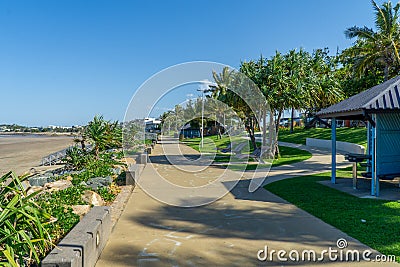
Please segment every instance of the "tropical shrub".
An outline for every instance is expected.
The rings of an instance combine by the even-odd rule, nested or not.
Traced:
[[[72,177],[72,186],[63,190],[55,191],[41,191],[28,195],[26,182],[27,176],[19,177],[10,172],[0,178],[0,266],[24,266],[39,265],[41,261],[59,240],[63,238],[79,221],[79,216],[73,213],[73,206],[86,204],[82,199],[83,192],[89,189],[84,182],[88,181],[90,178],[112,176],[116,174],[111,170],[117,165],[124,165],[120,160],[123,156],[122,151],[108,151],[108,149],[120,148],[122,144],[122,129],[117,122],[106,121],[101,117],[96,116],[85,129],[79,141],[82,147],[74,146],[68,149],[64,161],[67,169],[79,170],[79,172],[73,172],[59,176],[55,179],[65,179],[67,175]],[[106,202],[112,202],[115,198],[119,191],[119,187],[112,184],[108,187],[103,187],[96,190]],[[91,146],[85,146],[85,141],[90,142]]]
[[[116,186],[112,186],[110,187],[102,187],[97,190],[97,193],[101,196],[104,201],[108,202],[112,202],[115,198],[119,191]]]
[[[119,125],[118,121],[113,122],[107,121],[101,116],[96,116],[88,124],[85,128],[82,134],[84,140],[88,140],[94,146],[93,151],[96,158],[100,157],[99,156],[100,152],[112,148],[118,148],[122,147],[122,129]]]
[[[9,266],[24,266],[39,263],[40,258],[51,248],[50,236],[45,226],[51,223],[51,216],[35,203],[33,199],[37,193],[34,193],[28,196],[22,182],[27,179],[27,176],[21,177],[16,176],[13,172],[9,172],[0,178],[1,187],[0,192],[0,265]]]
[[[45,226],[48,231],[51,238],[54,243],[56,243],[68,233],[79,221],[79,216],[73,213],[71,206],[74,205],[79,205],[86,204],[81,197],[83,193],[86,189],[84,186],[74,186],[66,189],[53,192],[47,192],[38,196],[36,200],[38,205],[43,208],[46,212],[51,213],[54,218],[54,222]]]
[[[66,156],[63,160],[64,164],[65,163],[67,168],[71,168],[76,170],[80,170],[90,161],[92,157],[91,154],[86,152],[82,149],[77,146],[73,146],[73,147],[68,148],[66,152]]]

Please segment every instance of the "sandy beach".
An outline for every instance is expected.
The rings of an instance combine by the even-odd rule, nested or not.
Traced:
[[[10,136],[0,135],[0,176],[11,170],[15,171],[19,175],[29,170],[33,167],[37,168],[40,164],[42,157],[46,156],[52,153],[63,149],[73,144],[73,138],[69,136],[39,136],[35,135],[19,136]]]

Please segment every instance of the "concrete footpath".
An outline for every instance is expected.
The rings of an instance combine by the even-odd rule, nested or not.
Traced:
[[[301,259],[303,250],[314,250],[318,259],[323,250],[338,249],[336,242],[343,237],[347,242],[347,249],[363,251],[369,248],[356,240],[262,188],[252,193],[248,192],[249,181],[245,175],[230,192],[215,202],[201,207],[185,208],[171,206],[158,201],[148,195],[138,186],[134,190],[121,217],[117,223],[105,248],[96,266],[250,266],[284,266],[289,265],[316,266],[326,264],[337,266],[376,266],[377,262],[330,262],[326,253],[323,262],[293,261],[283,262],[278,260],[275,252],[273,260],[261,261],[257,259],[257,254],[263,257],[264,253],[257,253],[267,247],[269,253],[273,250],[298,251]],[[172,166],[164,156],[165,151],[174,151],[165,147],[174,145],[167,140],[163,140],[164,149],[158,144],[150,158],[153,163],[147,165],[140,179],[151,179],[154,175],[154,168],[171,182],[187,187],[202,185],[211,178],[219,176],[224,169],[212,166],[193,172],[183,171],[181,167],[190,160],[175,161]],[[306,161],[272,169],[265,183],[300,175],[329,170],[330,157],[329,152],[315,151],[313,157]],[[198,152],[184,145],[179,145],[180,152],[189,158]],[[176,193],[160,185],[159,191],[171,197],[179,197]],[[392,263],[383,266],[398,266]],[[343,161],[339,156],[338,161]],[[371,257],[375,257],[376,251]]]

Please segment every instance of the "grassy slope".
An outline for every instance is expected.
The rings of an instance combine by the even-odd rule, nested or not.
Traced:
[[[290,134],[288,129],[281,129],[279,135],[279,141],[289,142],[290,143],[305,144],[307,137],[323,139],[331,139],[331,129],[323,128],[314,128],[306,130],[302,128],[295,128],[294,133]],[[309,152],[297,149],[280,146],[281,158],[273,160],[273,166],[278,166],[303,161],[311,157]],[[366,147],[366,128],[337,128],[337,140],[360,144]],[[230,140],[226,137],[219,139],[216,136],[206,137],[205,145],[201,152],[216,152],[216,150],[213,144],[220,149],[225,148],[228,146]],[[200,138],[184,140],[186,144],[199,151],[199,146]],[[230,157],[223,153],[217,153],[216,162],[230,162]],[[245,168],[248,170],[255,169],[256,165],[249,165]],[[234,137],[237,139],[240,137]],[[232,161],[236,161],[233,158]]]
[[[280,146],[279,149],[280,149],[281,157],[274,160],[272,166],[278,166],[286,164],[291,164],[297,162],[303,161],[313,156],[309,152],[302,150],[294,148]],[[206,139],[205,138],[203,150],[199,148],[200,138],[188,139],[183,142],[198,151],[207,152],[216,152],[213,143],[220,149],[226,148],[230,141],[228,137],[223,137],[222,139],[218,139],[217,136],[211,136]],[[232,157],[232,161],[230,155],[225,153],[221,153],[217,152],[215,162],[229,162],[231,159],[231,162],[238,161]],[[246,170],[254,170],[258,166],[254,164],[246,165]],[[243,168],[244,164],[239,164],[235,164],[239,169]],[[236,166],[231,166],[234,168]]]
[[[324,173],[305,177],[288,179],[272,183],[266,186],[266,189],[292,203],[302,209],[343,231],[367,245],[387,255],[400,255],[400,202],[358,198],[353,196],[325,186],[318,183],[318,181],[323,180],[330,179],[330,173]],[[348,171],[338,171],[338,177],[350,177],[351,173]],[[367,223],[362,223],[360,219],[365,219]]]
[[[331,139],[331,129],[325,128],[313,128],[306,130],[302,128],[295,128],[294,133],[290,134],[288,129],[281,129],[279,132],[279,141],[301,144],[306,144],[306,138]],[[361,145],[366,146],[366,139],[367,137],[366,128],[337,128],[337,141],[342,141],[360,144]]]
[[[280,146],[279,147],[279,148],[281,156],[279,159],[275,159],[272,166],[277,166],[299,162],[311,158],[312,154],[310,152],[303,150],[295,148]]]
[[[221,148],[219,149],[225,148],[229,145],[230,141],[230,138],[226,137],[224,137],[221,139],[218,138],[218,136],[208,136],[204,138],[204,145],[201,151],[204,152],[212,153],[216,152],[215,146],[216,147]],[[200,151],[200,146],[201,138],[194,138],[190,139],[185,139],[183,143],[189,146],[198,151]],[[234,137],[231,139],[234,140],[239,139]]]

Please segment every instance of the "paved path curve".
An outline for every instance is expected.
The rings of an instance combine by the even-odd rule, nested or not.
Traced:
[[[301,252],[306,249],[319,252],[330,247],[336,249],[336,242],[340,237],[347,240],[349,249],[365,250],[369,248],[349,236],[262,188],[252,193],[248,192],[249,179],[243,178],[232,191],[217,201],[205,206],[194,208],[183,208],[166,205],[150,197],[141,188],[136,187],[103,252],[97,264],[98,267],[123,266],[272,266],[294,265],[293,262],[278,262],[275,255],[275,262],[262,262],[257,259],[257,252],[267,246],[269,250],[297,250]],[[173,182],[184,185],[195,185],[207,178],[220,174],[221,169],[216,167],[208,167],[202,176],[196,176],[192,173],[183,172],[163,159],[163,151],[158,144],[151,157],[154,163],[147,165],[140,179],[152,178],[151,166],[164,173]],[[306,161],[272,169],[266,183],[286,178],[328,170],[330,159],[327,152],[312,150],[314,156]],[[181,152],[186,155],[198,154],[196,151],[184,145],[180,145]],[[335,266],[349,266],[348,263],[334,263],[325,261],[324,263],[315,263],[315,266],[329,263]],[[350,266],[376,266],[374,263],[358,262]],[[160,186],[159,191],[171,196],[175,194]],[[299,262],[298,265],[309,266],[311,262]],[[170,144],[164,142],[165,147]]]

